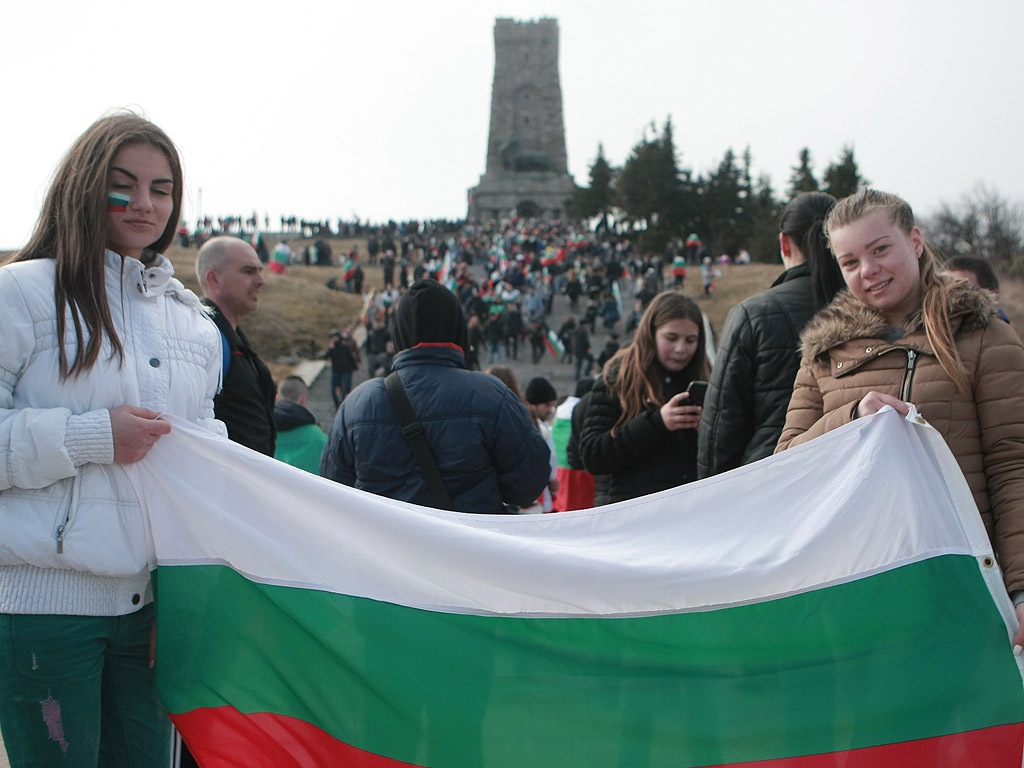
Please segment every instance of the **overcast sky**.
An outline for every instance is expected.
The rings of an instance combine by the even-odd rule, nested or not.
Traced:
[[[1019,0],[862,0],[858,3],[823,0],[500,1],[495,0],[220,2],[216,0],[114,5],[64,0],[52,3],[9,3],[2,15],[5,30],[0,82],[7,107],[0,126],[0,249],[20,246],[31,233],[50,175],[68,145],[99,115],[121,106],[141,111],[166,130],[182,151],[186,174],[185,214],[293,215],[308,218],[460,218],[466,214],[467,192],[484,171],[494,60],[494,19],[559,19],[560,65],[569,171],[582,186],[601,142],[612,165],[622,164],[649,124],[672,117],[681,165],[700,173],[715,167],[727,148],[752,150],[755,172],[768,174],[781,197],[800,149],[809,146],[819,176],[849,143],[863,173],[877,187],[902,194],[922,215],[984,183],[1015,200],[1024,200],[1024,44],[1024,3]]]

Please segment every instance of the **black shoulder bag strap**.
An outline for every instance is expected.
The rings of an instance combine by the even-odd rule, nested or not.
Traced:
[[[403,434],[411,449],[414,457],[424,474],[429,489],[438,508],[456,511],[425,437],[424,431],[414,412],[403,385],[397,372],[392,372],[385,379],[386,391],[399,419]]]

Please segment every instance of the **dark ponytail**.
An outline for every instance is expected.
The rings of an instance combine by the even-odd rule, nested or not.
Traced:
[[[829,248],[824,228],[825,219],[836,202],[835,198],[825,193],[812,192],[798,195],[784,209],[779,221],[779,231],[792,239],[805,257],[810,270],[814,306],[816,311],[828,305],[834,297],[845,285],[841,272]]]

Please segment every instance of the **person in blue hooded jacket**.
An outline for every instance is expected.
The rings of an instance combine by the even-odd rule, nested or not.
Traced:
[[[398,374],[456,511],[472,513],[504,513],[507,504],[523,508],[533,503],[545,488],[549,474],[549,447],[531,421],[526,408],[498,378],[466,369],[467,330],[464,316],[456,296],[435,280],[425,279],[416,281],[397,303],[394,319],[395,356],[392,370]],[[364,382],[349,395],[336,414],[320,463],[321,476],[386,497],[432,507],[437,506],[423,471],[415,460],[381,377]]]

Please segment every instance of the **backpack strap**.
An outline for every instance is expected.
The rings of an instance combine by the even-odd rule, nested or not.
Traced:
[[[231,348],[228,340],[225,334],[221,330],[222,352],[222,384],[226,380],[227,374],[231,364]]]
[[[437,507],[441,509],[456,511],[425,437],[424,431],[414,412],[398,373],[393,371],[384,379],[387,393],[395,410],[402,428],[403,435],[411,448],[414,458],[424,474],[428,487]]]
[[[237,335],[218,308],[211,300],[204,298],[200,302],[218,329],[221,337],[222,367],[221,388],[226,380],[232,359],[232,343],[241,343]]]

